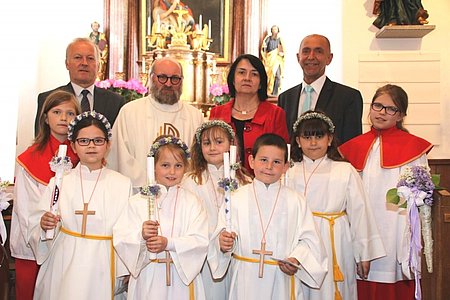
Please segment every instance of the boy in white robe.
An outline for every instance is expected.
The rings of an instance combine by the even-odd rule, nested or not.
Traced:
[[[189,153],[186,145],[175,137],[161,137],[155,142],[150,151],[149,156],[155,158],[155,172],[157,185],[151,185],[147,190],[156,191],[153,196],[144,191],[131,197],[128,205],[114,228],[114,246],[131,274],[128,290],[128,299],[191,299],[192,295],[196,299],[205,299],[202,281],[199,274],[206,256],[208,243],[208,227],[206,213],[199,200],[191,193],[179,186],[183,176]],[[149,197],[155,197],[156,220],[150,220],[149,211]],[[169,264],[164,263],[168,257],[173,261]]]
[[[299,287],[299,280],[313,287],[320,287],[327,270],[327,260],[324,249],[314,223],[313,217],[303,197],[294,191],[282,185],[280,179],[288,167],[287,160],[287,146],[282,138],[274,134],[263,134],[255,143],[249,162],[255,173],[255,179],[253,183],[240,188],[231,195],[231,233],[224,230],[226,223],[225,208],[221,209],[215,236],[211,241],[208,254],[208,260],[214,277],[221,277],[230,266],[231,278],[230,299],[292,299],[298,297],[302,299],[301,289]],[[257,253],[265,249],[268,253],[264,256]]]

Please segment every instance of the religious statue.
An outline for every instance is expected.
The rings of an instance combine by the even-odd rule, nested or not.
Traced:
[[[156,26],[155,31],[165,31],[174,30],[179,32],[181,31],[185,32],[194,30],[195,26],[195,22],[193,16],[192,10],[186,5],[179,0],[153,0],[153,7],[152,16],[154,21],[152,26]],[[179,22],[177,13],[181,10],[181,11],[185,10],[187,13],[181,14],[181,22]]]
[[[284,52],[284,44],[279,34],[279,28],[276,24],[271,27],[271,34],[266,36],[262,42],[261,51],[261,55],[263,63],[265,67],[268,78],[268,94],[276,96],[279,92],[281,88],[281,80],[284,74],[284,63],[285,59]]]
[[[373,23],[373,25],[380,29],[387,24],[389,26],[394,25],[423,25],[428,23],[427,19],[429,16],[428,12],[423,7],[420,0],[375,0],[374,4],[373,13],[378,16]]]
[[[90,39],[98,46],[99,50],[100,57],[99,58],[99,66],[97,74],[97,81],[101,81],[105,79],[106,69],[106,68],[108,61],[108,54],[109,52],[108,47],[108,43],[106,37],[104,33],[99,32],[100,25],[98,22],[94,21],[91,25],[92,31],[89,36]]]

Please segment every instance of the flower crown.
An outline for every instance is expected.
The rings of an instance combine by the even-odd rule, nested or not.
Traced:
[[[329,117],[322,113],[314,111],[310,112],[308,112],[299,117],[293,126],[293,131],[296,132],[298,127],[302,121],[307,120],[316,119],[320,119],[327,123],[328,127],[330,133],[334,133],[335,129],[335,127],[332,121]]]
[[[163,137],[157,140],[151,147],[148,154],[147,153],[147,157],[154,157],[158,151],[160,147],[165,145],[172,144],[178,146],[182,149],[185,154],[186,158],[190,158],[190,152],[188,146],[180,139],[176,137],[172,136],[167,136],[169,137]]]
[[[218,126],[226,130],[231,137],[232,140],[236,139],[235,138],[235,134],[232,127],[228,124],[225,122],[221,120],[214,120],[203,123],[200,127],[197,128],[195,135],[197,144],[201,144],[201,136],[204,130],[217,126]]]
[[[73,143],[73,135],[74,129],[78,122],[89,117],[92,117],[102,122],[104,125],[106,129],[107,133],[107,139],[111,141],[112,135],[111,126],[109,122],[105,116],[95,111],[87,111],[78,115],[72,120],[68,126],[68,140],[72,141]]]

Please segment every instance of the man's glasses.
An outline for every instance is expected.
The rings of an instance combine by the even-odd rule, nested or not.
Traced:
[[[76,141],[80,146],[88,146],[92,141],[96,146],[100,146],[104,145],[107,139],[103,137],[97,137],[92,139],[86,138],[77,138]]]
[[[396,114],[400,110],[396,107],[392,106],[385,106],[379,103],[375,102],[374,101],[371,105],[371,108],[375,111],[379,112],[385,109],[385,113],[392,116]]]
[[[176,75],[170,76],[166,76],[168,75],[162,74],[158,75],[154,74],[157,78],[159,83],[161,84],[165,84],[170,78],[170,82],[172,85],[176,85],[180,83],[182,79],[182,77]]]

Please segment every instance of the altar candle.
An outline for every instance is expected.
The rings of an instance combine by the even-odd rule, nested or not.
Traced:
[[[151,29],[152,25],[151,22],[151,18],[149,15],[147,22],[147,35],[151,35]]]
[[[156,20],[156,33],[160,33],[161,29],[160,17],[158,13]]]
[[[211,20],[209,20],[208,23],[208,38],[211,38]]]
[[[149,185],[151,185],[155,184],[155,179],[154,162],[154,157],[147,157],[147,176]]]
[[[236,146],[232,145],[230,147],[230,165],[233,166],[236,162]],[[235,170],[231,170],[231,178],[235,179]]]
[[[123,59],[121,56],[119,59],[118,68],[118,72],[123,72]]]
[[[230,178],[230,161],[229,152],[224,152],[223,155],[224,174],[224,178]]]
[[[203,30],[202,29],[202,16],[200,13],[199,18],[199,31]]]

